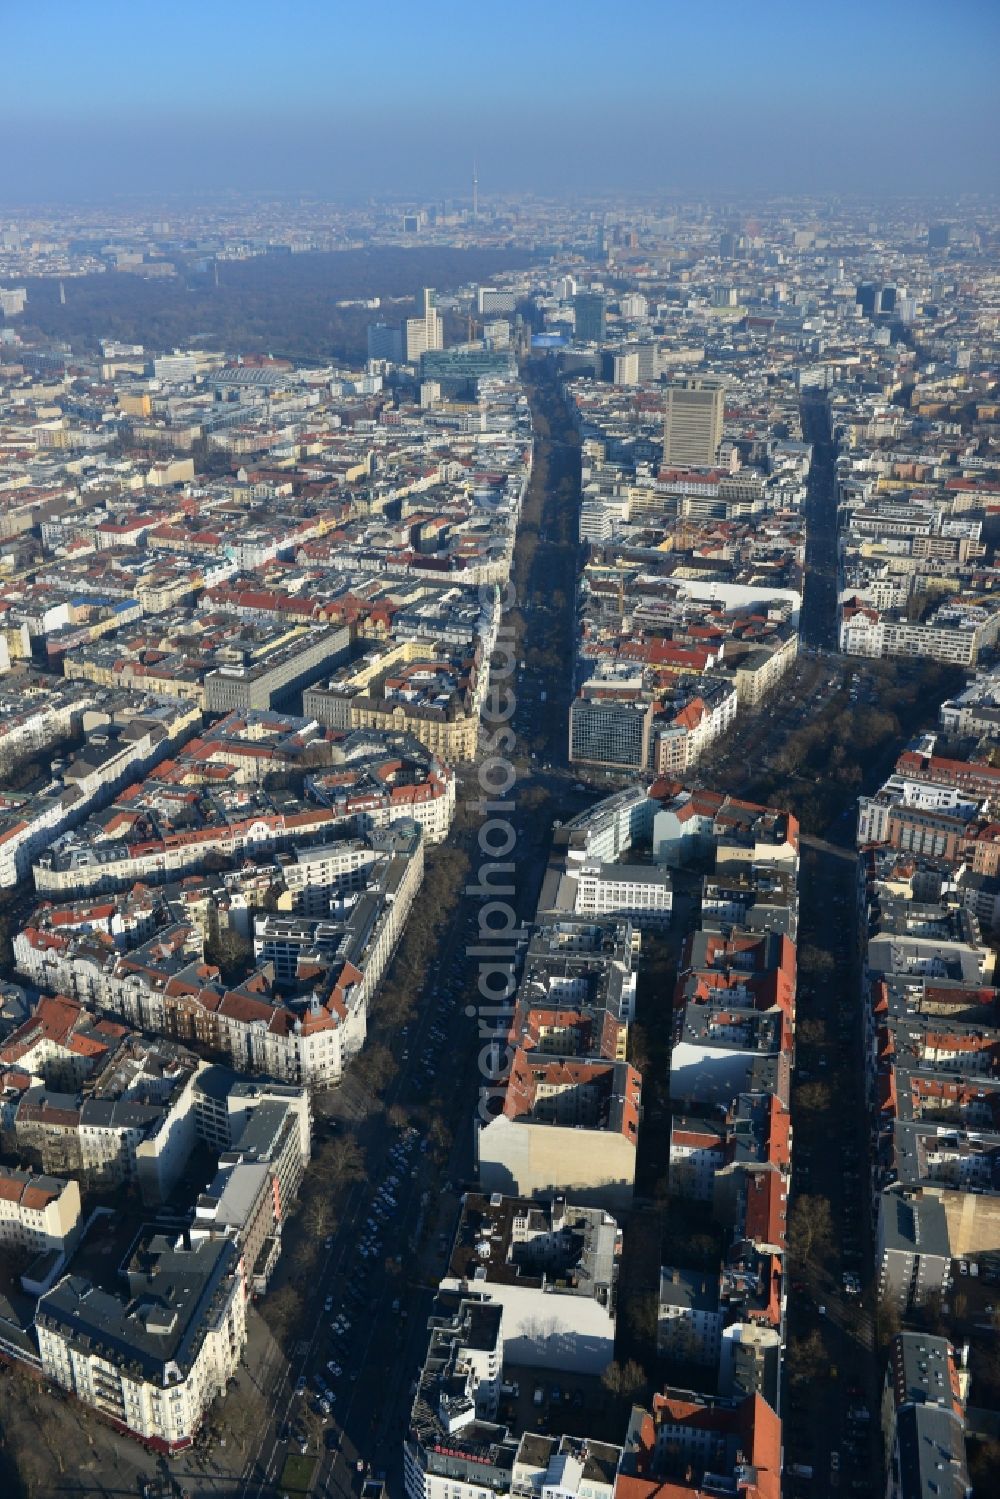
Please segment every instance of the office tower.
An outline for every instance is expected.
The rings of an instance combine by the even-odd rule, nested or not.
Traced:
[[[626,698],[580,696],[572,702],[570,712],[570,760],[643,769],[648,763],[653,704]]]
[[[511,313],[515,311],[516,298],[514,290],[501,289],[480,285],[477,289],[477,311],[480,316],[501,313]]]
[[[639,380],[656,380],[660,372],[659,350],[657,344],[652,341],[643,341],[636,346]]]
[[[606,321],[606,299],[602,293],[576,293],[574,300],[575,324],[575,342],[598,343],[604,341]]]
[[[604,261],[607,257],[607,251],[605,233],[605,227],[603,222],[599,222],[595,229],[594,253],[596,261]]]
[[[405,327],[405,355],[407,363],[413,363],[424,353],[431,350],[439,350],[443,348],[443,321],[436,309],[435,302],[435,292],[430,288],[424,288],[421,293],[418,304],[421,310],[417,316],[406,320]]]
[[[667,385],[664,415],[664,465],[709,468],[714,465],[723,431],[724,409],[724,387],[721,381],[705,377],[693,377],[674,381]]]
[[[895,311],[897,298],[895,285],[887,284],[881,288],[878,305],[880,314],[886,315],[891,314]]]
[[[727,230],[721,234],[719,240],[719,256],[723,259],[732,259],[736,256],[738,245],[738,238],[736,234]]]
[[[403,355],[403,337],[401,328],[381,323],[368,325],[367,334],[368,360],[383,360],[394,363],[401,363]]]
[[[878,289],[873,282],[863,282],[856,288],[856,301],[861,308],[864,316],[874,317],[878,293]]]
[[[951,225],[946,223],[929,226],[927,237],[928,249],[945,249],[949,247],[951,236]]]

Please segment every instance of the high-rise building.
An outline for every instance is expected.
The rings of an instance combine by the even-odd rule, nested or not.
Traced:
[[[477,289],[477,310],[480,315],[485,315],[499,313],[513,313],[515,309],[516,296],[512,289],[501,289],[480,285]]]
[[[27,290],[23,287],[18,288],[0,288],[0,313],[7,317],[12,317],[20,314],[23,310],[27,300]]]
[[[638,293],[632,293],[622,297],[620,303],[621,317],[634,321],[645,319],[648,315],[648,302],[646,297]]]
[[[714,465],[723,431],[724,411],[724,387],[721,381],[706,377],[692,377],[674,381],[667,385],[664,413],[664,465],[709,468]]]
[[[856,288],[856,302],[861,307],[863,316],[874,317],[879,291],[878,286],[872,282],[862,282]]]
[[[929,226],[927,237],[928,249],[945,249],[949,247],[951,236],[951,225],[945,222]]]
[[[636,384],[639,379],[639,363],[637,350],[633,348],[627,348],[617,351],[613,351],[611,356],[612,364],[611,376],[613,384],[619,386]]]
[[[653,704],[632,698],[589,696],[580,696],[571,703],[569,757],[571,763],[583,762],[619,766],[639,770],[645,768],[648,763]]]
[[[395,363],[401,363],[403,354],[403,337],[401,328],[382,323],[368,325],[367,334],[367,351],[369,360],[383,360]]]
[[[574,295],[575,331],[576,342],[591,343],[599,343],[604,340],[606,325],[606,298],[602,293],[582,292]]]
[[[405,327],[405,357],[407,363],[413,363],[424,353],[430,350],[439,350],[443,348],[443,321],[436,309],[434,289],[424,288],[421,293],[419,301],[420,311],[417,316],[406,320]]]

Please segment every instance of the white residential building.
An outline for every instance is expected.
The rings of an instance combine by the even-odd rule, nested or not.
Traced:
[[[42,1175],[38,1176],[8,1167],[0,1167],[0,1245],[39,1254],[49,1250],[62,1251],[77,1231],[80,1213],[80,1193],[77,1181]]]
[[[175,1240],[153,1233],[141,1241],[126,1269],[123,1284],[106,1290],[79,1276],[65,1276],[38,1303],[36,1326],[44,1375],[108,1418],[161,1452],[174,1452],[190,1446],[213,1399],[225,1394],[246,1342],[245,1297],[239,1248],[230,1239],[192,1233]]]

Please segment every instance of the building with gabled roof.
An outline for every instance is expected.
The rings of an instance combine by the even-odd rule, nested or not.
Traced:
[[[903,1331],[894,1338],[890,1348],[882,1402],[882,1418],[887,1467],[887,1497],[891,1499],[965,1499],[971,1491],[966,1450],[966,1423],[965,1412],[968,1373],[957,1365],[955,1355],[947,1339],[922,1332]]]
[[[632,1407],[614,1499],[714,1499],[722,1491],[746,1499],[780,1499],[782,1451],[781,1420],[762,1395],[753,1395],[736,1400],[670,1390],[654,1396],[650,1408]]]

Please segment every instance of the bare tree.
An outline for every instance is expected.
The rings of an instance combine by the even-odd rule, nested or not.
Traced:
[[[623,1365],[614,1360],[607,1365],[601,1375],[601,1383],[610,1394],[623,1401],[632,1399],[646,1385],[646,1375],[644,1369],[635,1359],[630,1359]]]
[[[293,1283],[287,1282],[266,1297],[263,1303],[264,1316],[278,1342],[286,1341],[297,1325],[302,1315],[303,1305],[301,1293]]]
[[[398,1071],[397,1065],[390,1051],[384,1044],[376,1042],[360,1052],[353,1064],[353,1071],[358,1080],[374,1094],[380,1094],[394,1079]]]
[[[829,1372],[829,1360],[821,1334],[817,1329],[813,1329],[806,1337],[792,1339],[789,1345],[788,1358],[789,1377],[794,1384],[806,1384],[821,1378]]]
[[[795,1096],[796,1105],[804,1111],[812,1114],[824,1112],[829,1108],[832,1100],[832,1092],[830,1086],[822,1081],[810,1081],[798,1087]]]
[[[829,1256],[834,1242],[832,1218],[829,1201],[824,1197],[805,1195],[795,1199],[789,1223],[788,1242],[792,1255],[803,1264],[820,1262]]]

